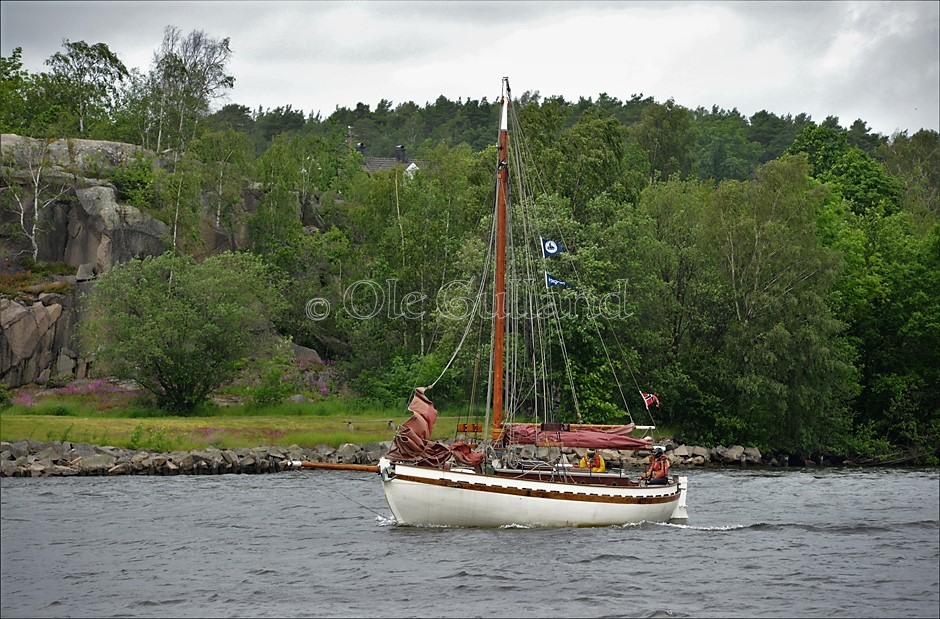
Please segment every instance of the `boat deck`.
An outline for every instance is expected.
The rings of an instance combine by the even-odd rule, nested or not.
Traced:
[[[621,469],[600,473],[574,467],[553,465],[539,461],[534,462],[521,462],[519,468],[497,468],[492,473],[501,477],[551,482],[574,483],[581,485],[615,487],[647,487],[646,483],[636,479],[630,479]],[[675,486],[678,482],[673,477],[668,484],[658,485],[664,487]]]

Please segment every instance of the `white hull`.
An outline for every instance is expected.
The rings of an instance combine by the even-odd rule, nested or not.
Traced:
[[[398,524],[419,526],[496,527],[512,525],[543,527],[585,527],[620,525],[632,523],[682,521],[686,519],[686,496],[687,478],[681,477],[678,485],[658,486],[606,486],[526,479],[459,471],[446,471],[390,462],[384,458],[378,463],[386,499]]]

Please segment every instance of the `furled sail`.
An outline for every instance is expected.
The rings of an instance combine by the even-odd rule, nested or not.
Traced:
[[[442,467],[452,457],[460,463],[474,467],[480,466],[484,458],[483,452],[474,452],[469,445],[459,442],[449,446],[440,441],[430,442],[429,438],[438,414],[432,402],[425,393],[427,387],[417,387],[407,410],[412,411],[412,417],[400,426],[393,441],[394,445],[386,456],[392,462],[414,462],[422,466]]]
[[[628,436],[635,428],[634,424],[606,427],[574,424],[552,423],[534,424],[513,423],[504,425],[508,442],[514,444],[545,445],[554,445],[575,447],[638,450],[652,448],[652,437],[639,438]]]

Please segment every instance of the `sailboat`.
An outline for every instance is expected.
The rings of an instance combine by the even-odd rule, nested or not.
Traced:
[[[378,463],[378,472],[389,507],[398,525],[461,527],[597,527],[649,522],[681,522],[687,519],[687,477],[673,475],[666,484],[653,485],[627,475],[623,468],[607,473],[571,465],[562,451],[564,447],[653,450],[652,437],[634,437],[635,430],[649,430],[655,426],[605,425],[543,421],[514,422],[504,418],[504,413],[519,409],[524,399],[509,390],[526,376],[519,358],[532,358],[534,368],[545,358],[545,347],[512,331],[512,314],[526,314],[522,321],[536,326],[542,316],[537,312],[525,313],[512,288],[507,292],[507,272],[512,276],[528,273],[529,281],[537,279],[548,288],[565,282],[547,274],[534,279],[530,266],[518,269],[506,261],[508,252],[515,262],[523,252],[513,246],[513,235],[507,231],[510,220],[523,220],[524,200],[515,201],[510,192],[510,167],[519,164],[518,151],[510,152],[511,93],[508,78],[503,77],[498,138],[498,154],[492,234],[492,264],[484,268],[488,278],[492,273],[492,320],[486,424],[460,424],[465,436],[482,431],[482,441],[448,443],[429,440],[438,414],[429,393],[433,385],[414,388],[408,409],[413,415],[397,429],[392,448]],[[542,261],[561,250],[560,246],[531,230],[521,236]],[[532,409],[548,409],[553,396],[546,391],[541,404],[531,395],[540,391],[537,387],[526,392]],[[557,449],[557,458],[526,459],[520,445],[550,453]],[[513,354],[506,342],[523,344],[524,353]],[[549,293],[540,296],[552,300]]]

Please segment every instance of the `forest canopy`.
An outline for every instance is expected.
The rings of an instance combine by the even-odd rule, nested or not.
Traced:
[[[514,102],[545,195],[538,208],[565,230],[570,267],[587,277],[597,295],[617,291],[628,308],[608,328],[629,361],[612,362],[641,376],[663,403],[658,420],[689,442],[748,444],[809,454],[830,450],[883,455],[901,447],[938,459],[940,439],[940,135],[930,130],[884,136],[872,133],[862,118],[845,127],[836,116],[817,122],[807,115],[696,108],[635,93],[622,100],[607,94],[571,101],[529,90]],[[65,42],[39,74],[23,70],[20,48],[0,60],[0,132],[40,138],[83,138],[133,143],[160,157],[160,167],[143,157],[108,173],[121,198],[171,225],[173,255],[203,255],[199,231],[204,222],[244,240],[239,248],[291,283],[275,295],[290,307],[270,312],[278,333],[330,359],[356,394],[390,405],[401,404],[415,381],[436,378],[460,332],[431,302],[453,282],[469,280],[480,266],[490,213],[498,102],[479,100],[360,104],[353,109],[338,107],[328,118],[303,114],[289,103],[257,110],[221,99],[237,78],[229,73],[231,41],[168,26],[147,70],[126,67],[105,43]],[[597,335],[572,322],[574,373],[595,405],[584,418],[597,423],[616,422],[628,413],[614,403],[619,386],[598,372],[606,363]],[[471,366],[438,388],[441,405],[455,405],[471,396]],[[354,282],[373,282],[394,306],[364,320],[347,309],[376,291]],[[420,169],[407,175],[403,165],[367,172],[367,157],[394,158],[396,151]],[[3,206],[35,221],[40,215],[7,184]],[[25,228],[3,231],[7,238],[30,236]]]

